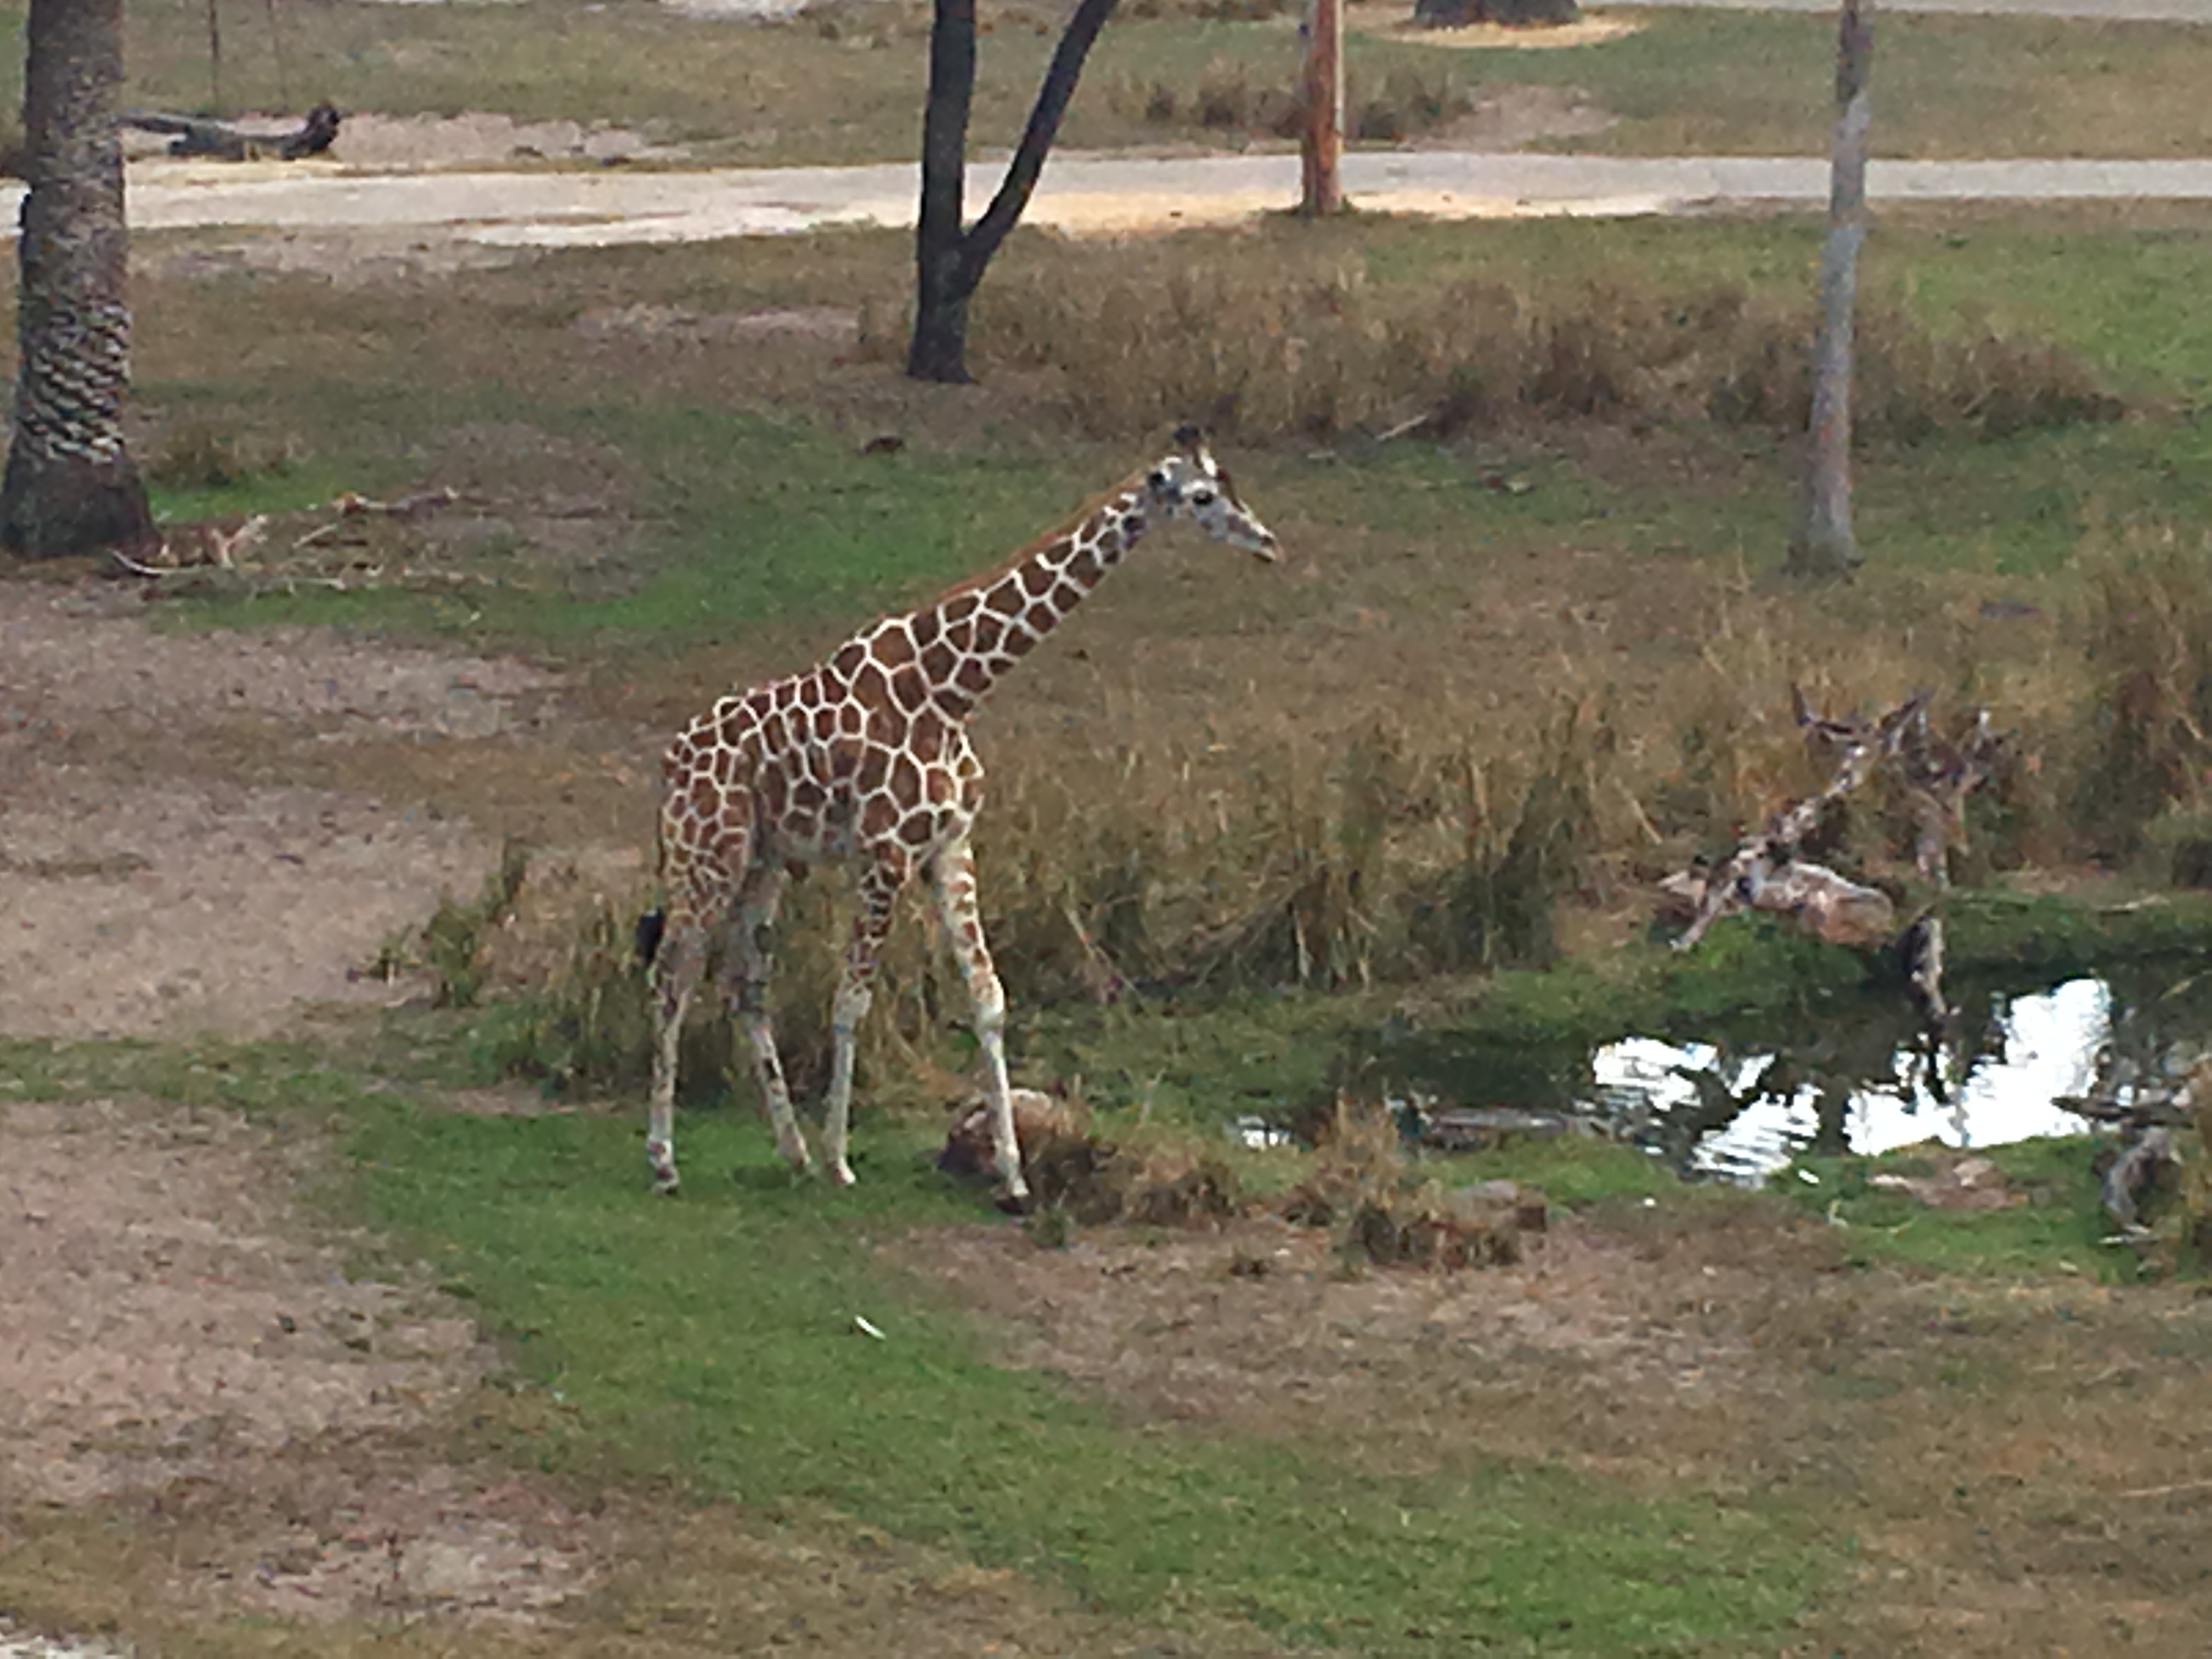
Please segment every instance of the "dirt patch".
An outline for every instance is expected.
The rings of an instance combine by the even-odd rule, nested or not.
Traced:
[[[241,714],[281,720],[325,741],[378,734],[449,738],[489,737],[527,717],[532,699],[551,692],[557,678],[517,659],[471,657],[404,647],[323,629],[279,628],[259,632],[167,633],[150,627],[134,588],[116,585],[70,586],[0,582],[0,735],[79,727],[159,733],[166,745]]]
[[[0,1112],[0,1479],[14,1496],[66,1503],[207,1473],[242,1449],[281,1446],[334,1430],[398,1426],[473,1385],[487,1361],[469,1322],[392,1285],[349,1277],[336,1253],[292,1237],[281,1194],[303,1173],[303,1153],[231,1115],[95,1101],[61,1106],[17,1103]]]
[[[1770,1277],[1685,1252],[1643,1254],[1622,1238],[1569,1217],[1551,1234],[1529,1240],[1522,1265],[1478,1272],[1349,1271],[1326,1231],[1251,1221],[1206,1237],[1150,1238],[1103,1229],[1063,1249],[1041,1249],[1021,1233],[992,1228],[916,1234],[887,1250],[945,1283],[1000,1328],[1009,1364],[1048,1370],[1168,1419],[1218,1420],[1241,1432],[1354,1442],[1363,1465],[1419,1468],[1472,1447],[1492,1455],[1543,1456],[1569,1444],[1585,1465],[1616,1475],[1663,1477],[1690,1455],[1748,1455],[1740,1431],[1744,1413],[1785,1391],[1760,1352],[1746,1310],[1774,1294]]]
[[[515,264],[515,251],[459,237],[444,228],[404,226],[302,230],[236,227],[134,236],[131,252],[133,273],[145,278],[193,280],[245,274],[313,276],[337,283],[369,288],[404,286],[424,278]]]
[[[1553,50],[1602,44],[1638,33],[1644,26],[1639,19],[1613,15],[1584,17],[1574,22],[1550,27],[1510,27],[1496,24],[1480,24],[1453,28],[1431,28],[1412,21],[1401,4],[1366,4],[1348,7],[1344,25],[1348,32],[1387,37],[1404,42],[1463,50]]]
[[[582,313],[572,325],[578,333],[592,338],[620,337],[690,345],[782,336],[824,340],[847,347],[857,343],[861,325],[858,313],[842,307],[810,306],[734,313],[699,313],[684,307],[637,302],[618,307],[596,308]]]
[[[582,1522],[524,1480],[477,1481],[410,1443],[409,1432],[469,1395],[492,1360],[471,1323],[426,1285],[403,1285],[349,1273],[334,1248],[309,1241],[282,1196],[311,1170],[320,1149],[225,1113],[97,1101],[0,1108],[0,1521],[9,1510],[156,1492],[155,1512],[192,1538],[172,1557],[175,1593],[272,1613],[324,1619],[439,1611],[522,1616],[547,1608],[587,1582]]]
[[[8,914],[0,921],[0,1034],[73,1038],[162,1035],[271,1036],[307,1001],[377,1006],[408,992],[355,976],[389,938],[416,927],[446,894],[471,893],[497,857],[497,845],[465,825],[330,791],[250,788],[223,781],[177,777],[131,785],[66,771],[35,778],[0,807],[0,873],[9,886]]]
[[[0,1035],[69,1036],[198,1033],[265,1036],[305,1000],[389,1001],[393,990],[349,977],[393,933],[419,924],[445,894],[472,892],[498,854],[495,842],[465,823],[345,791],[257,786],[222,775],[200,748],[274,722],[308,745],[404,738],[417,743],[488,738],[509,728],[555,682],[520,662],[402,650],[313,629],[198,635],[156,632],[118,591],[0,584],[0,860],[10,900],[0,926]]]

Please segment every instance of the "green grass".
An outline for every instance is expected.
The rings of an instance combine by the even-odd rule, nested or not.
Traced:
[[[1535,1187],[1553,1204],[1578,1208],[1621,1200],[1681,1201],[1687,1198],[1682,1181],[1667,1164],[1641,1149],[1616,1141],[1575,1135],[1517,1139],[1481,1152],[1429,1158],[1419,1167],[1449,1188],[1503,1178]]]
[[[380,495],[422,482],[446,434],[516,418],[606,451],[644,516],[635,591],[608,597],[516,580],[458,607],[450,598],[375,594],[255,601],[254,617],[405,623],[510,639],[694,641],[772,622],[853,620],[995,560],[1126,465],[1128,441],[1075,445],[1028,409],[960,422],[918,389],[875,417],[893,431],[944,423],[951,442],[858,461],[845,423],[888,368],[830,370],[668,363],[663,386],[629,385],[630,366],[580,345],[566,325],[609,292],[718,312],[793,301],[880,304],[902,292],[908,249],[888,235],[828,239],[820,250],[763,245],[735,264],[720,250],[660,249],[539,261],[529,271],[463,275],[439,296],[263,284],[245,307],[239,283],[155,286],[142,304],[140,403],[158,419],[295,434],[304,452],[288,471],[230,489],[162,496],[174,515],[305,505],[343,487]],[[1252,493],[1278,518],[1435,544],[1469,539],[1498,558],[1572,542],[1630,560],[1682,556],[1759,570],[1778,559],[1791,509],[1795,471],[1786,447],[1767,434],[1705,432],[1711,475],[1689,477],[1640,447],[1510,446],[1503,464],[1521,493],[1490,487],[1501,462],[1493,445],[1340,447],[1351,465],[1315,465],[1294,452],[1238,456]],[[1938,335],[1971,318],[2087,352],[2121,386],[2151,399],[2193,399],[2212,376],[2212,333],[2184,299],[2212,277],[2212,236],[2198,227],[2125,231],[1978,218],[1957,234],[1914,221],[1877,233],[1869,252],[1868,292],[1894,295]],[[2157,416],[1986,442],[1958,436],[1867,452],[1856,491],[1862,541],[1887,568],[2032,574],[2060,568],[2086,532],[2115,514],[2152,515],[2181,527],[2206,522],[2203,495],[2188,484],[2212,459],[2212,425]],[[1358,264],[1371,283],[1421,290],[1467,278],[1556,283],[1629,272],[1659,293],[1808,284],[1818,228],[1797,219],[1769,224],[1367,225],[1301,244]],[[990,281],[1063,283],[1109,255],[1018,238]],[[977,368],[994,373],[988,302],[976,330]]]
[[[1878,27],[1873,82],[1875,155],[1948,157],[2023,155],[2167,155],[2203,154],[2212,131],[2203,104],[2191,90],[2212,64],[2212,41],[2189,27],[1992,17],[1967,19],[1916,15],[1884,18]],[[1611,131],[1568,145],[1621,154],[1714,153],[1826,155],[1831,123],[1835,23],[1827,15],[1666,12],[1644,15],[1638,33],[1577,51],[1480,53],[1484,82],[1573,84],[1623,118]]]
[[[375,1113],[356,1139],[372,1220],[424,1250],[513,1340],[520,1367],[576,1411],[574,1438],[546,1443],[547,1462],[656,1477],[770,1510],[825,1506],[889,1531],[1064,1582],[1106,1610],[1249,1623],[1279,1639],[1385,1653],[1487,1644],[1489,1651],[1591,1654],[1728,1651],[1774,1638],[1827,1571],[1820,1557],[1754,1508],[1699,1496],[1634,1503],[1559,1469],[1473,1459],[1441,1440],[1431,1471],[1392,1477],[1338,1463],[1327,1446],[1243,1443],[1157,1424],[1124,1422],[1037,1377],[990,1366],[969,1332],[920,1287],[872,1267],[862,1242],[868,1234],[973,1213],[878,1138],[862,1187],[846,1195],[792,1187],[750,1123],[695,1117],[686,1148],[697,1185],[680,1205],[653,1200],[635,1180],[633,1128],[592,1117],[490,1121],[395,1109]],[[736,1165],[737,1187],[716,1191],[703,1172]],[[885,1331],[883,1343],[854,1334],[856,1314]]]
[[[222,1108],[261,1115],[312,1106],[341,1109],[362,1102],[380,1086],[316,1043],[297,1041],[246,1042],[215,1039],[195,1043],[141,1041],[72,1042],[0,1036],[0,1104],[9,1100],[64,1101],[106,1094],[145,1095],[190,1106]]]
[[[1869,1184],[1876,1175],[1918,1176],[1933,1170],[1925,1155],[1909,1148],[1871,1158],[1857,1157],[1803,1158],[1775,1178],[1772,1188],[1845,1227],[1851,1256],[1859,1262],[1900,1261],[1972,1278],[2038,1278],[2057,1271],[2111,1281],[2135,1278],[2136,1255],[2100,1243],[2112,1229],[2104,1212],[2087,1139],[2036,1139],[1986,1150],[2021,1200],[1996,1210],[1972,1211],[1929,1206],[1905,1191]]]

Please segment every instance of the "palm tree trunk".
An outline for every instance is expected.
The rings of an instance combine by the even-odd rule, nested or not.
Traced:
[[[29,11],[23,113],[29,187],[22,206],[19,241],[18,371],[12,437],[0,491],[0,547],[33,558],[115,549],[142,553],[157,541],[143,484],[125,447],[120,415],[129,381],[130,313],[124,299],[127,260],[122,158],[112,118],[122,66],[122,0],[33,0]]]

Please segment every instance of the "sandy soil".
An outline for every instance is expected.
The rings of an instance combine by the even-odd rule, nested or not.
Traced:
[[[249,747],[272,721],[292,740],[322,745],[392,738],[428,744],[492,737],[550,690],[550,678],[522,663],[404,652],[312,630],[195,635],[155,630],[127,589],[0,584],[0,871],[8,900],[0,915],[0,1034],[14,1036],[270,1035],[308,1000],[357,1004],[389,998],[390,988],[350,977],[390,937],[421,922],[444,895],[472,893],[498,854],[495,840],[411,806],[348,793],[245,782],[194,754],[224,740]]]
[[[334,1243],[315,1241],[289,1202],[321,1152],[225,1114],[129,1102],[0,1105],[0,1537],[10,1510],[160,1492],[172,1509],[222,1517],[172,1570],[185,1599],[315,1619],[429,1611],[519,1615],[548,1605],[589,1582],[580,1522],[520,1480],[481,1480],[404,1443],[401,1434],[464,1399],[492,1361],[471,1322],[428,1286],[395,1285],[349,1273]]]
[[[231,1115],[143,1103],[10,1103],[0,1075],[0,1544],[11,1511],[153,1500],[184,1546],[161,1573],[175,1604],[319,1620],[441,1613],[514,1620],[552,1605],[592,1581],[587,1524],[507,1471],[479,1478],[414,1437],[470,1396],[493,1358],[463,1312],[425,1287],[364,1278],[292,1206],[324,1152]],[[531,724],[558,694],[554,678],[522,662],[409,650],[313,629],[198,635],[161,629],[130,587],[88,580],[0,582],[0,1036],[264,1036],[295,1027],[310,1007],[382,1003],[421,991],[355,976],[386,941],[417,928],[445,893],[472,893],[499,856],[496,836],[370,789],[301,787],[276,777],[285,752],[343,756],[478,745]]]

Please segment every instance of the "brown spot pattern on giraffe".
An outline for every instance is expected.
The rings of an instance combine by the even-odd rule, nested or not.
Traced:
[[[894,622],[884,625],[879,629],[873,641],[872,657],[875,662],[886,669],[894,669],[911,661],[915,654],[915,644],[903,623]]]

